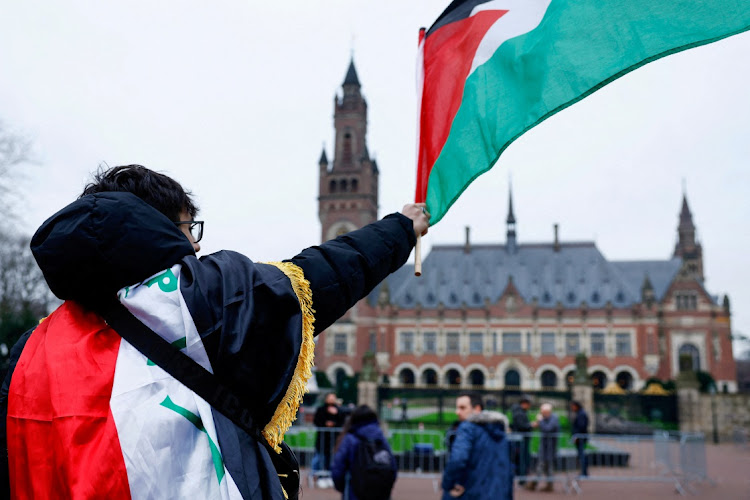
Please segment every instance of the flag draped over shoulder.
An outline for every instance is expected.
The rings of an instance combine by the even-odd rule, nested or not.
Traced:
[[[434,224],[442,218],[448,209],[475,178],[490,169],[505,149],[525,131],[619,77],[651,61],[676,52],[722,39],[750,29],[750,0],[455,0],[428,30],[420,32],[419,60],[419,141],[416,202],[426,202]]]

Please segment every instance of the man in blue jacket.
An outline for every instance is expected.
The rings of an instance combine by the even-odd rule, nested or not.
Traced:
[[[442,479],[443,500],[458,498],[465,500],[509,500],[513,498],[513,469],[510,461],[509,444],[505,434],[507,419],[502,413],[483,410],[482,398],[477,394],[470,393],[459,395],[456,403],[458,416],[462,421],[458,427]]]

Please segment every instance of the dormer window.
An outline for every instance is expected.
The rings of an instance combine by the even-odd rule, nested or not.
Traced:
[[[680,292],[675,295],[676,309],[679,310],[697,310],[697,296],[695,293],[687,292]]]

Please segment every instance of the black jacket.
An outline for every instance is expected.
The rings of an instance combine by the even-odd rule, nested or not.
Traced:
[[[187,240],[174,224],[159,212],[129,193],[101,193],[83,197],[54,215],[41,226],[32,240],[32,250],[52,291],[59,297],[95,309],[99,297],[114,294],[176,264],[181,264],[180,291],[216,376],[224,383],[245,395],[256,422],[263,424],[269,421],[290,383],[300,351],[302,316],[297,296],[287,276],[274,266],[256,263],[236,252],[224,251],[197,258]],[[415,242],[412,221],[400,214],[392,214],[380,221],[321,245],[308,248],[288,261],[302,268],[312,293],[316,334],[324,330],[367,294],[383,279],[406,261]],[[224,463],[244,499],[282,499],[283,494],[265,447],[218,412],[212,411]],[[16,364],[33,331],[27,333],[12,350],[11,367],[0,392],[0,416],[4,427],[8,393]]]

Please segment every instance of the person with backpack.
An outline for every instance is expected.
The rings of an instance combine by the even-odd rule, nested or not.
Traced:
[[[342,492],[342,500],[389,500],[397,475],[397,467],[395,458],[379,425],[376,413],[369,406],[363,405],[356,408],[346,422],[342,430],[333,460],[331,474],[336,490]]]

